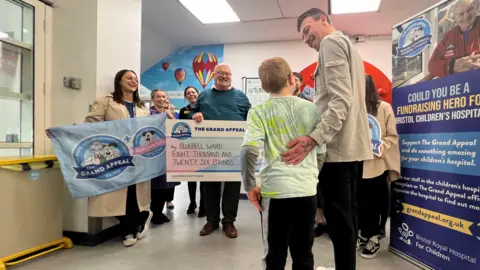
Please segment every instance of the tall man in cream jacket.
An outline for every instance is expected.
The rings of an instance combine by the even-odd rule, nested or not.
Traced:
[[[362,59],[348,38],[334,28],[329,17],[321,9],[313,8],[300,15],[297,22],[297,29],[301,34],[304,41],[308,46],[319,52],[318,66],[315,76],[315,102],[321,114],[321,121],[310,135],[299,137],[289,143],[290,150],[283,154],[283,160],[289,164],[298,164],[315,146],[327,144],[327,157],[319,176],[321,193],[324,201],[324,211],[334,248],[336,270],[354,270],[356,266],[357,212],[356,197],[356,181],[361,178],[362,162],[373,158],[372,148],[365,101],[365,74]],[[327,269],[320,267],[316,269]]]

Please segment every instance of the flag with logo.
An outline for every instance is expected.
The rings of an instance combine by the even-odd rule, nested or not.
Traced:
[[[165,139],[165,115],[160,115],[153,116],[68,126],[50,128],[53,145],[60,164],[61,170],[68,188],[74,198],[91,197],[123,188],[127,186],[149,180],[166,172]]]

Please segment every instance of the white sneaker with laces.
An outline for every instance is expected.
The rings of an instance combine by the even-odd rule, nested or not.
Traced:
[[[335,268],[331,267],[317,267],[316,270],[335,270]]]
[[[379,250],[380,249],[379,238],[378,236],[373,236],[365,247],[361,254],[361,257],[367,259],[374,259]]]
[[[137,241],[137,240],[133,234],[132,234],[125,236],[123,241],[123,245],[126,247],[130,247],[135,245]]]

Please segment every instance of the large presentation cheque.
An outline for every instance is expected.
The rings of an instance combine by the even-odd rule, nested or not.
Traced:
[[[167,158],[167,182],[188,181],[203,181],[207,182],[216,181],[241,181],[241,175],[240,152],[246,127],[246,122],[240,121],[204,121],[198,124],[191,120],[166,120],[167,137],[166,148]],[[257,165],[261,162],[259,158]]]

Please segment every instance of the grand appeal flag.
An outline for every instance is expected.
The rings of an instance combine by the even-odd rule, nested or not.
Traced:
[[[166,160],[165,149],[166,145],[165,132],[165,115],[160,115],[113,121],[50,128],[54,148],[59,161],[61,170],[69,190],[74,198],[90,197],[113,191],[134,184],[149,180],[166,172]]]

